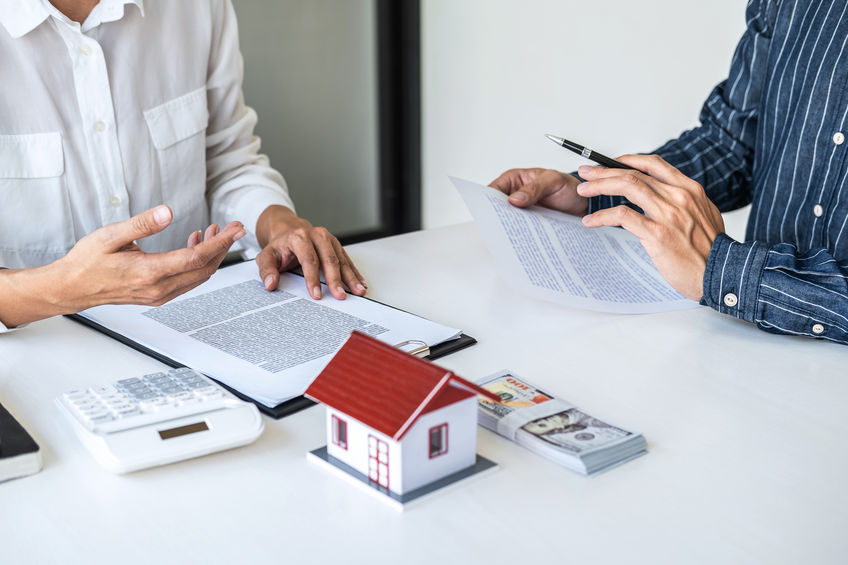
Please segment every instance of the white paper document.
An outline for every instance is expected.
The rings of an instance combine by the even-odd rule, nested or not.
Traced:
[[[507,196],[495,189],[468,181],[451,177],[452,181],[467,205],[489,249],[506,279],[521,290],[538,297],[573,307],[615,313],[649,313],[697,307],[697,303],[686,298],[671,287],[658,272],[637,238],[625,230],[611,227],[587,228],[578,217],[536,206],[521,210],[508,203]]]
[[[219,270],[203,285],[164,305],[157,307],[125,305],[96,307],[80,313],[85,317],[144,346],[203,373],[270,407],[302,394],[352,332],[358,330],[393,345],[409,340],[420,340],[432,346],[460,336],[461,332],[379,303],[350,295],[344,301],[335,300],[323,286],[324,296],[319,302],[309,297],[302,277],[288,273],[282,274],[277,291],[267,292],[260,280],[256,264],[251,261]]]

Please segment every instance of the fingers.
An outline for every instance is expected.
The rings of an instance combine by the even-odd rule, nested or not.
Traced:
[[[683,185],[682,180],[689,180],[678,169],[671,165],[658,155],[624,155],[618,158],[621,162],[643,172],[664,183],[672,185]]]
[[[341,279],[353,293],[360,296],[364,294],[366,289],[361,280],[361,277],[355,269],[349,257],[340,244],[337,239],[331,236],[331,240],[333,251],[338,260],[340,275]]]
[[[174,215],[168,206],[161,205],[132,217],[127,220],[105,226],[98,231],[102,242],[108,252],[116,251],[137,240],[160,232],[169,225]]]
[[[516,191],[509,195],[509,202],[518,207],[526,207],[535,203],[544,196],[544,187],[539,176],[521,187]]]
[[[220,227],[216,224],[212,224],[208,226],[204,233],[204,240],[208,240],[216,235],[220,232]]]
[[[281,259],[276,249],[269,245],[259,253],[256,258],[256,263],[259,270],[260,277],[267,291],[272,291],[276,289],[279,283],[279,274],[282,267]]]
[[[311,237],[320,262],[320,267],[324,274],[325,281],[332,295],[337,299],[342,300],[346,298],[346,293],[342,283],[342,262],[334,243],[337,243],[336,239],[324,228],[319,227],[312,230]]]
[[[189,236],[187,244],[187,248],[192,248],[202,241],[210,238],[216,236],[220,231],[220,227],[216,224],[210,224],[202,235],[199,230],[194,232]]]
[[[291,251],[295,256],[300,264],[308,291],[315,300],[322,298],[322,293],[320,281],[320,275],[321,261],[309,236],[307,230],[297,229],[290,238]]]
[[[338,241],[336,239],[335,244],[337,252],[342,259],[342,276],[349,289],[355,294],[361,296],[365,294],[367,289],[367,284],[350,257]]]
[[[490,186],[508,195],[510,203],[519,207],[525,207],[533,204],[553,190],[546,191],[547,186],[552,180],[556,183],[559,179],[556,171],[534,168],[536,169],[512,169],[505,172],[492,182]],[[559,188],[560,181],[555,188]]]
[[[367,292],[367,284],[349,256],[337,239],[323,227],[298,227],[271,241],[256,258],[260,276],[267,290],[274,290],[279,283],[279,271],[287,269],[293,257],[300,264],[308,291],[313,298],[318,299],[322,297],[320,274],[323,270],[325,283],[333,297],[342,301],[347,295],[345,284],[353,294],[361,296]]]
[[[563,188],[564,180],[562,174],[557,171],[551,170],[544,170],[536,174],[509,196],[509,202],[518,207],[527,207],[535,204],[547,196]]]
[[[525,183],[523,177],[527,170],[517,169],[511,169],[506,171],[488,185],[508,195]]]
[[[620,226],[636,236],[641,240],[650,239],[651,235],[650,228],[652,221],[630,208],[623,205],[611,208],[597,211],[591,214],[584,216],[582,220],[584,225],[594,228],[604,226]]]
[[[621,196],[644,210],[647,215],[654,216],[658,213],[660,204],[660,195],[665,193],[662,187],[650,182],[650,178],[638,172],[627,170],[618,175],[603,177],[580,184],[577,188],[578,194],[588,198],[601,195],[614,196]]]
[[[578,170],[581,177],[588,181],[604,178],[614,177],[641,172],[666,184],[678,186],[684,186],[690,179],[658,155],[624,155],[616,159],[631,167],[635,170],[610,168],[599,166],[582,165]]]
[[[208,238],[192,247],[164,253],[148,254],[145,259],[150,262],[149,269],[158,271],[168,276],[180,273],[202,270],[213,263],[217,266],[226,254],[233,243],[245,235],[244,228],[240,222],[231,222],[220,233]]]

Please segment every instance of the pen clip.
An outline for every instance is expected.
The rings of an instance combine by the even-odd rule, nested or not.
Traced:
[[[430,353],[430,348],[426,342],[419,340],[406,340],[393,346],[417,357],[427,357]],[[409,351],[403,348],[409,345],[418,345]]]

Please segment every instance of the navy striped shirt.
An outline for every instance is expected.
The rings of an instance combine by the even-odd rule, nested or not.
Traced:
[[[747,29],[735,51],[728,78],[713,89],[699,116],[702,125],[665,144],[655,152],[704,186],[706,193],[721,211],[729,211],[753,203],[744,242],[738,242],[721,233],[712,246],[705,270],[702,303],[723,313],[753,322],[766,331],[823,338],[848,344],[848,162],[848,123],[848,0],[750,0],[747,9]],[[590,211],[623,203],[617,197],[600,197],[590,201]]]

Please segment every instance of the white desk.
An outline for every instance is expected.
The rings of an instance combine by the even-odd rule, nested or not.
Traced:
[[[465,330],[481,343],[438,362],[472,379],[506,367],[598,416],[647,436],[650,454],[599,476],[586,479],[481,429],[478,452],[500,463],[501,471],[399,513],[306,460],[304,453],[324,443],[323,409],[318,406],[279,421],[267,419],[265,435],[249,447],[120,477],[98,467],[65,425],[51,401],[66,389],[113,379],[116,375],[157,369],[159,364],[67,319],[51,319],[0,338],[0,400],[21,419],[43,447],[45,467],[39,475],[0,484],[0,564],[27,563],[508,563],[845,563],[848,558],[848,464],[846,402],[848,398],[848,348],[825,342],[771,335],[706,309],[657,315],[621,316],[576,311],[517,296],[501,281],[472,224],[412,234],[353,246],[350,251],[369,281],[371,297]]]

